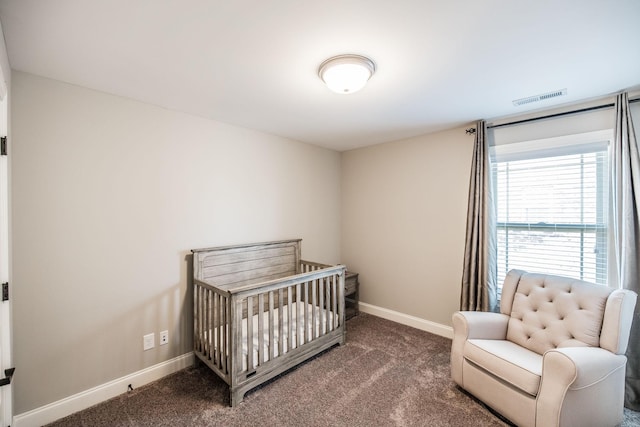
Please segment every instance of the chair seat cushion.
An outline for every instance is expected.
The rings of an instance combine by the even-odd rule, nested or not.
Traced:
[[[493,375],[532,396],[536,396],[539,388],[542,370],[542,356],[515,343],[505,340],[495,340],[469,339],[464,348],[464,359],[480,367]]]

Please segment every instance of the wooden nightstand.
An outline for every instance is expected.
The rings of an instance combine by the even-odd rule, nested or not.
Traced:
[[[359,302],[359,277],[358,273],[347,271],[345,278],[345,318],[349,319],[357,315],[359,312],[358,302]]]

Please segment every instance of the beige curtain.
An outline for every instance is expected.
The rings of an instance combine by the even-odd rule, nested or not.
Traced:
[[[611,152],[611,199],[610,220],[613,234],[612,271],[618,287],[640,292],[639,274],[640,252],[640,157],[629,105],[627,92],[617,96],[615,104],[616,115],[614,133],[614,140]],[[636,411],[640,410],[640,300],[636,305],[627,354],[628,360],[626,378],[625,406]]]
[[[497,290],[495,284],[495,268],[493,260],[496,252],[493,222],[493,206],[490,188],[491,179],[488,141],[486,135],[486,125],[485,121],[478,121],[476,127],[469,191],[465,248],[460,306],[460,310],[483,311],[497,311]]]

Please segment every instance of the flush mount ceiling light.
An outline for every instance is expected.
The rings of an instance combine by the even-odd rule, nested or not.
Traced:
[[[348,54],[344,55],[339,55],[328,59],[321,64],[318,71],[319,76],[332,91],[341,94],[348,94],[356,92],[363,88],[374,73],[376,68],[374,62],[370,59],[361,55]]]

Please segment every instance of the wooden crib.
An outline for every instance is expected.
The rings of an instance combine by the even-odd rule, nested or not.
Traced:
[[[241,402],[246,392],[336,344],[343,344],[345,339],[344,296],[345,267],[328,265],[300,260],[301,239],[193,250],[194,320],[194,353],[229,385],[231,407]]]

